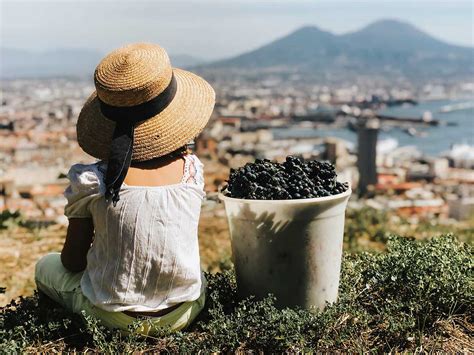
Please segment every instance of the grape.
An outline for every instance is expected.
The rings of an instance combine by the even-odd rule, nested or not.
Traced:
[[[248,163],[244,166],[237,169],[230,169],[230,173],[225,193],[229,197],[245,199],[272,200],[280,200],[310,198],[329,196],[339,194],[348,190],[348,184],[338,182],[334,166],[327,162],[313,161],[305,162],[297,157],[293,156],[288,156],[282,164],[265,159],[256,159],[254,163]]]

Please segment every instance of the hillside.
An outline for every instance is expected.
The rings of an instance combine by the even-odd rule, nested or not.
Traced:
[[[272,296],[259,300],[249,298],[242,300],[238,296],[233,269],[213,274],[205,274],[208,281],[206,307],[189,329],[174,333],[165,329],[157,336],[142,337],[135,335],[125,336],[118,331],[109,331],[103,328],[93,316],[86,316],[84,325],[77,315],[71,315],[43,297],[34,296],[20,299],[0,309],[0,353],[62,352],[127,353],[304,353],[367,353],[418,352],[473,353],[473,321],[472,266],[473,248],[469,245],[460,243],[452,236],[437,237],[424,242],[391,236],[385,253],[344,253],[338,302],[321,312],[312,312],[300,309],[278,309]]]

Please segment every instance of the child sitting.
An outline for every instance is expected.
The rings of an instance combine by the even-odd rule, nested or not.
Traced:
[[[38,290],[73,312],[90,314],[98,318],[105,326],[125,331],[137,318],[146,317],[138,331],[144,334],[154,334],[160,326],[178,330],[188,326],[203,308],[205,299],[205,281],[201,272],[197,234],[201,203],[204,195],[203,165],[195,155],[189,154],[187,146],[204,128],[213,110],[215,95],[211,86],[201,78],[189,72],[171,67],[167,54],[161,47],[151,44],[133,44],[114,51],[105,57],[96,68],[94,78],[96,90],[85,103],[77,122],[77,141],[85,152],[99,159],[97,163],[88,165],[78,164],[72,166],[68,174],[70,185],[64,193],[68,201],[65,212],[69,222],[66,239],[61,253],[48,254],[37,262],[35,276]]]

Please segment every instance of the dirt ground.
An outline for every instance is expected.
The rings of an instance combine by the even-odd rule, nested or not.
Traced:
[[[34,230],[18,227],[14,227],[7,230],[0,231],[0,287],[6,287],[6,294],[0,294],[0,306],[6,305],[10,300],[18,297],[31,295],[35,290],[34,275],[35,262],[44,254],[61,250],[65,237],[66,227],[59,225],[54,225],[42,229]],[[218,205],[211,211],[202,210],[199,228],[199,240],[202,266],[204,270],[213,272],[217,271],[230,260],[230,240],[228,234],[228,229],[222,205]]]

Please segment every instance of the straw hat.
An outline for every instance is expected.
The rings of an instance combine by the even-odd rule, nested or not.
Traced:
[[[116,123],[102,115],[100,102],[117,107],[129,107],[142,104],[154,99],[168,87],[174,74],[176,82],[176,92],[171,102],[160,112],[151,118],[136,124],[134,131],[134,136],[132,160],[137,161],[147,160],[165,155],[183,146],[194,138],[203,130],[211,115],[215,101],[215,92],[205,80],[194,74],[184,70],[172,68],[166,51],[158,45],[145,43],[137,43],[120,48],[112,52],[101,61],[95,70],[94,79],[96,90],[87,100],[79,115],[77,126],[77,135],[78,143],[85,152],[97,158],[106,160],[109,156],[112,139]]]

